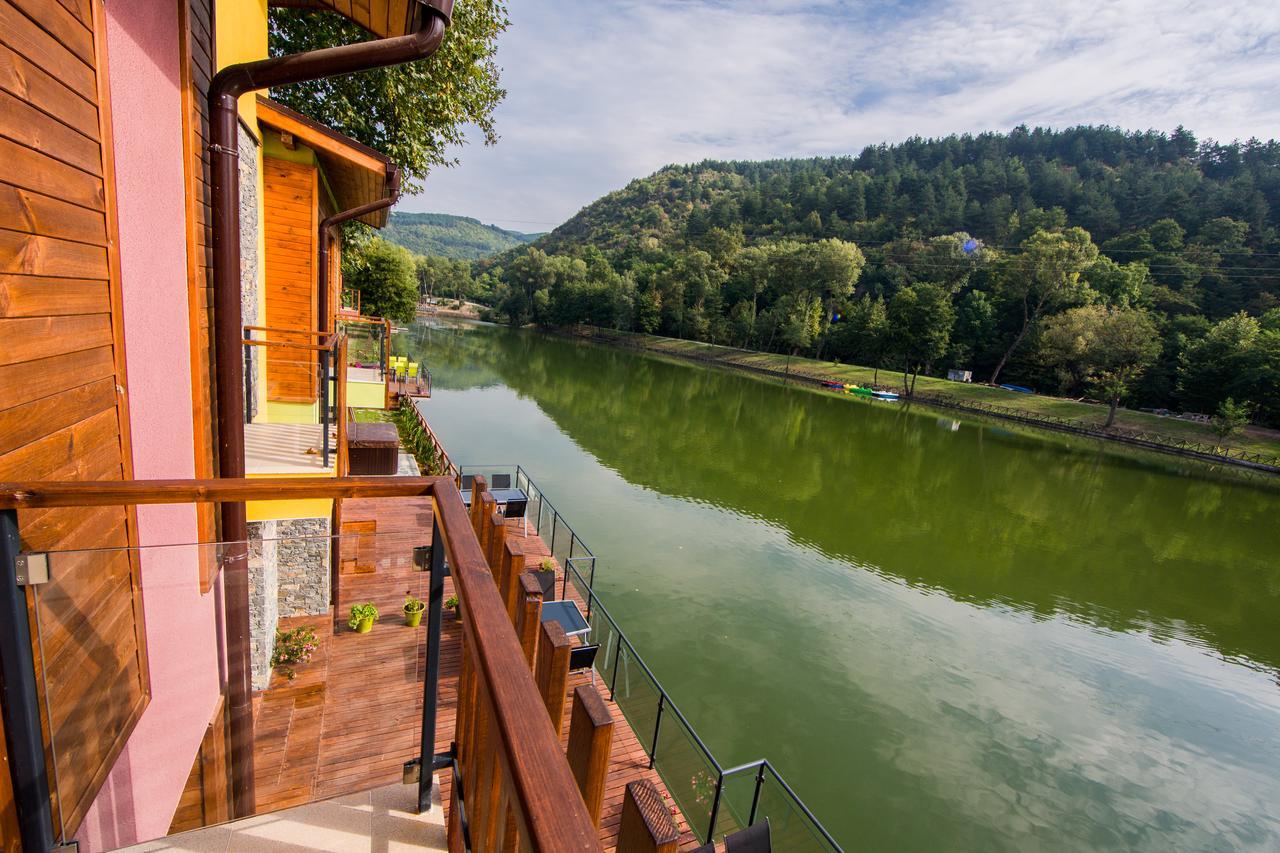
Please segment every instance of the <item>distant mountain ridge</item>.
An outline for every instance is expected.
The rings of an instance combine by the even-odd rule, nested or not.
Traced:
[[[487,257],[532,241],[542,235],[511,231],[492,225],[484,224],[475,218],[437,213],[393,213],[380,236],[417,254],[465,260],[473,260]]]

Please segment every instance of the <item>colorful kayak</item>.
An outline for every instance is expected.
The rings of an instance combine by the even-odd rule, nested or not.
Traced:
[[[876,391],[871,394],[876,399],[888,401],[895,401],[899,400],[899,394],[892,392]]]

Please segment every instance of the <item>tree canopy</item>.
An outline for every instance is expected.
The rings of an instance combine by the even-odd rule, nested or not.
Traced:
[[[430,168],[457,164],[448,149],[465,144],[467,126],[477,127],[487,145],[498,140],[492,113],[507,93],[500,85],[500,70],[495,61],[497,37],[510,25],[504,0],[456,0],[452,22],[437,53],[425,60],[328,79],[307,82],[272,90],[273,99],[386,154],[405,171],[407,194],[419,191]],[[273,57],[372,39],[373,35],[335,13],[288,9],[271,9],[268,46]]]
[[[1189,132],[1128,132],[1103,126],[1057,130],[1018,128],[1009,133],[924,139],[867,147],[858,156],[669,166],[603,197],[533,244],[476,263],[478,297],[511,323],[589,323],[725,344],[942,374],[949,368],[972,370],[975,377],[1144,406],[1214,413],[1226,397],[1251,404],[1256,420],[1280,423],[1280,141],[1200,142]],[[1074,350],[1054,338],[1087,321],[1089,343]]]

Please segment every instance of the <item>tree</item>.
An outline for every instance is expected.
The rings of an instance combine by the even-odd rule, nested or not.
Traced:
[[[1095,389],[1110,406],[1104,428],[1113,426],[1120,401],[1129,394],[1134,384],[1161,353],[1161,346],[1158,331],[1148,314],[1140,309],[1109,309],[1097,330],[1092,347],[1097,368],[1093,383]]]
[[[1021,243],[1019,254],[1007,259],[999,275],[999,285],[1006,298],[1019,304],[1021,311],[1021,323],[1015,336],[993,371],[988,383],[995,384],[1006,363],[1047,309],[1057,306],[1073,296],[1082,300],[1087,299],[1081,286],[1081,273],[1096,260],[1098,253],[1087,232],[1076,226],[1060,232],[1038,230]]]
[[[498,140],[492,113],[507,93],[500,85],[500,70],[495,60],[497,37],[510,25],[504,0],[458,0],[441,47],[429,60],[272,89],[273,99],[386,154],[406,172],[406,193],[421,191],[422,181],[432,167],[455,165],[459,160],[448,154],[449,149],[466,143],[466,127],[476,126],[488,145]],[[272,8],[269,29],[269,50],[276,56],[369,40],[375,36],[337,14]]]
[[[1046,319],[1039,337],[1038,359],[1057,374],[1059,394],[1077,394],[1092,377],[1098,362],[1097,333],[1107,316],[1107,309],[1101,305],[1089,305],[1070,309]]]
[[[955,311],[946,288],[937,284],[922,283],[903,288],[890,301],[887,310],[888,332],[892,348],[902,358],[904,393],[913,394],[916,378],[922,367],[926,367],[946,353],[955,317]],[[906,386],[908,371],[911,375],[910,387]]]
[[[419,290],[413,257],[408,250],[380,239],[374,239],[361,249],[343,254],[343,276],[345,283],[360,292],[362,310],[371,315],[384,317],[402,323],[412,322],[415,318]]]
[[[1232,437],[1242,431],[1251,418],[1253,408],[1252,404],[1246,401],[1238,403],[1232,398],[1228,396],[1219,406],[1217,412],[1211,422],[1211,428],[1218,440],[1215,450],[1219,448]]]
[[[1075,391],[1087,385],[1110,405],[1104,429],[1112,426],[1121,400],[1128,395],[1137,381],[1161,353],[1161,342],[1158,330],[1148,314],[1140,309],[1119,309],[1092,304],[1070,309],[1046,320],[1040,342],[1040,359],[1058,373],[1063,391]]]
[[[878,372],[889,346],[888,323],[884,301],[865,295],[846,308],[842,321],[836,327],[833,337],[832,346],[838,356],[848,362],[873,365],[873,384],[878,383]]]

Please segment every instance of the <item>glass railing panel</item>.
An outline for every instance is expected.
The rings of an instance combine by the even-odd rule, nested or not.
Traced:
[[[419,755],[425,622],[405,613],[406,596],[427,599],[427,555],[414,549],[431,543],[431,515],[426,499],[386,512],[370,500],[346,505],[341,536],[331,536],[328,518],[251,521],[248,543],[209,543],[55,551],[46,554],[50,580],[30,587],[33,671],[46,728],[55,834],[59,841],[86,840],[108,849],[231,820],[225,612],[227,556],[247,551],[255,777],[258,814],[400,782],[403,763]],[[101,538],[124,533],[105,513],[85,512],[85,526],[107,519]],[[158,530],[164,519],[151,508],[139,510],[144,532]],[[443,621],[445,643],[455,642],[461,624],[448,610]],[[377,617],[364,633],[351,608]],[[83,820],[91,804],[97,811],[89,825]],[[321,741],[323,720],[332,723]],[[446,746],[453,732],[440,733]]]
[[[717,838],[739,831],[749,825],[751,806],[756,786],[757,767],[750,767],[735,773],[727,774],[724,778],[717,815],[715,834]]]
[[[150,706],[181,684],[186,684],[212,708],[221,683],[211,596],[200,595],[201,559],[220,560],[218,546],[178,545],[137,549],[127,547],[46,552],[43,559],[48,568],[48,581],[29,586],[34,675],[44,720],[55,835],[60,842],[74,839],[106,773]],[[86,526],[124,513],[117,508],[86,511]],[[144,597],[154,615],[163,610],[172,620],[144,614]],[[200,735],[193,729],[196,746]]]
[[[696,742],[692,733],[668,704],[664,710],[659,731],[654,763],[668,790],[695,835],[702,841],[706,841],[718,782],[718,769]]]
[[[624,641],[618,644],[607,677],[607,683],[613,691],[612,697],[644,749],[648,752],[652,751],[654,731],[661,691],[658,685],[646,671],[629,645]]]
[[[771,767],[767,767],[761,786],[756,814],[756,822],[768,818],[773,849],[806,853],[826,853],[836,849],[825,837],[797,800],[787,790]]]

